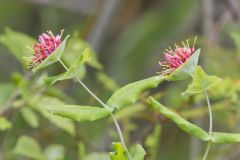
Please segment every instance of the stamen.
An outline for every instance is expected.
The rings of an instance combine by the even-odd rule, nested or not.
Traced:
[[[196,41],[198,37],[196,36],[195,35],[193,46],[192,48],[196,47],[195,46]]]

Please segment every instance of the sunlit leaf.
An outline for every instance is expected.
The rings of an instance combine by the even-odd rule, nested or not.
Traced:
[[[194,124],[191,123],[180,116],[176,113],[172,111],[165,107],[153,98],[151,97],[150,96],[149,100],[151,104],[154,108],[154,109],[162,114],[173,121],[179,128],[188,133],[204,141],[206,141],[210,140],[210,138],[207,132],[206,132],[202,129]]]
[[[2,117],[0,117],[0,131],[3,131],[11,128],[12,126],[11,122],[9,122],[6,118]]]
[[[225,133],[217,132],[213,132],[211,139],[212,142],[215,143],[239,143],[240,141],[240,133]]]
[[[63,160],[64,158],[64,154],[65,150],[63,146],[61,145],[54,144],[47,146],[47,147],[44,151],[44,153],[47,158],[47,160]]]
[[[61,57],[64,51],[66,44],[67,40],[69,37],[69,36],[68,34],[62,42],[61,45],[57,47],[55,51],[50,55],[42,62],[34,68],[33,67],[33,72],[37,72],[36,71],[44,68],[58,61]]]
[[[10,51],[11,55],[12,54],[23,64],[25,63],[23,57],[30,56],[32,55],[31,51],[27,48],[28,46],[30,47],[34,45],[35,41],[33,38],[25,34],[18,32],[13,31],[7,28],[4,34],[0,35],[0,43],[1,43],[7,47]]]
[[[84,74],[80,73],[82,65],[89,60],[89,50],[87,47],[75,62],[71,66],[66,72],[57,76],[49,77],[45,78],[44,80],[47,84],[52,85],[58,81],[66,80],[67,79],[71,79],[75,77],[75,76],[79,78],[82,78],[81,74],[82,75]]]
[[[137,144],[134,148],[133,152],[131,152],[132,160],[144,160],[144,155],[145,157],[146,153],[144,149],[141,145]]]
[[[37,114],[28,107],[27,109],[27,107],[23,107],[22,109],[21,107],[21,114],[23,118],[31,127],[36,128],[39,126],[39,122]]]
[[[199,66],[197,66],[192,76],[193,80],[191,84],[188,87],[186,91],[182,93],[182,95],[187,96],[188,96],[201,93],[205,90],[207,90],[215,86],[219,83],[221,79],[215,76],[210,76],[206,75],[202,68]]]
[[[165,78],[166,77],[160,76],[157,76],[142,80],[132,83],[126,85],[115,92],[110,98],[107,102],[107,105],[113,108],[119,108],[135,103],[139,95],[140,94],[144,91],[148,89],[154,88],[158,86]]]
[[[111,109],[96,107],[88,106],[70,105],[48,105],[46,107],[49,112],[55,115],[61,116],[64,117],[69,118],[76,121],[93,121],[104,118],[105,117],[111,114],[112,110]]]
[[[37,141],[34,139],[30,137],[26,136],[21,136],[17,141],[16,145],[13,151],[16,154],[30,158],[35,159],[42,160],[46,160],[46,159]]]
[[[126,156],[126,152],[121,143],[119,142],[113,142],[112,146],[113,145],[114,152],[110,152],[110,154],[109,152],[111,160],[128,160],[128,158]]]
[[[189,59],[183,64],[170,74],[166,79],[172,81],[182,80],[187,78],[191,76],[193,73],[198,63],[198,61],[200,53],[201,50],[199,49],[193,53]]]

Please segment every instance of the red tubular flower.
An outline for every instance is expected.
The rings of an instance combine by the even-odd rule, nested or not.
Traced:
[[[196,39],[195,37],[195,39],[192,47],[190,47],[188,42],[189,40],[186,41],[187,45],[183,42],[182,41],[183,47],[181,47],[176,44],[175,45],[176,48],[173,51],[170,46],[168,50],[167,48],[166,51],[164,53],[165,57],[165,61],[161,62],[158,63],[163,67],[163,71],[159,73],[164,74],[169,74],[171,73],[188,60],[190,57],[195,51],[195,47],[194,47]]]
[[[39,64],[44,60],[51,54],[52,54],[61,43],[62,42],[61,38],[63,33],[63,31],[62,29],[60,35],[56,35],[55,37],[51,31],[47,31],[47,33],[43,33],[40,35],[39,36],[38,41],[39,39],[39,43],[35,43],[33,47],[33,50],[34,54],[32,57],[28,57],[26,58],[28,61],[28,67],[34,67]]]

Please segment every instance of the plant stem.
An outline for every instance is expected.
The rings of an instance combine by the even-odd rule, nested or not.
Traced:
[[[212,111],[210,102],[208,94],[207,94],[206,90],[203,90],[207,103],[208,107],[209,117],[209,134],[210,138],[212,135],[212,127],[213,129],[212,125],[213,127],[212,122]],[[206,160],[210,149],[211,143],[211,141],[209,141],[206,149],[204,155],[203,160]]]
[[[203,160],[207,160],[207,157],[210,149],[211,143],[211,141],[209,141],[207,145],[207,147],[204,154]]]
[[[111,114],[111,118],[112,118],[118,133],[121,143],[126,151],[127,152],[127,156],[129,160],[132,160],[132,158],[125,144],[125,143],[121,129],[116,119],[112,113]],[[111,108],[108,106],[100,99],[84,84],[79,78],[75,76],[75,78],[90,95],[94,98],[105,108]],[[59,61],[66,70],[68,71],[68,68],[60,58]]]

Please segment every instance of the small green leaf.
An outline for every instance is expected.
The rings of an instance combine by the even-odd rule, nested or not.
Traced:
[[[66,54],[63,55],[63,60],[66,61],[67,65],[72,65],[72,63],[79,55],[79,54],[83,53],[83,51],[87,48],[89,48],[89,59],[86,63],[93,67],[97,69],[102,69],[103,67],[99,62],[97,59],[97,56],[95,52],[87,42],[79,38],[77,37],[79,36],[74,36],[70,38],[68,44],[66,48]]]
[[[214,143],[223,143],[221,144],[228,143],[239,143],[240,141],[240,133],[225,133],[217,132],[213,132],[211,140]]]
[[[36,128],[39,126],[39,123],[37,114],[28,107],[29,108],[25,107],[23,108],[21,108],[21,114],[23,118],[31,127]]]
[[[144,149],[141,145],[137,144],[134,148],[134,150],[131,154],[132,156],[132,160],[144,160],[144,155],[145,157],[146,153]]]
[[[149,97],[149,100],[151,104],[154,108],[156,110],[164,115],[168,118],[172,120],[179,128],[188,133],[204,141],[206,141],[210,140],[210,138],[207,132],[206,132],[202,129],[194,124],[191,123],[180,116],[176,113],[172,111],[165,107],[153,98],[151,97]]]
[[[46,106],[47,110],[52,114],[64,117],[69,118],[76,121],[93,121],[104,118],[112,113],[112,111],[111,109],[96,107],[88,106],[70,105],[48,105],[50,106]]]
[[[197,94],[201,93],[205,90],[211,89],[210,88],[215,86],[219,83],[221,79],[215,76],[210,76],[206,75],[202,68],[199,66],[197,66],[192,76],[193,80],[191,84],[188,87],[186,91],[181,94],[184,96],[188,96]]]
[[[170,81],[174,81],[181,80],[188,78],[190,76],[191,76],[195,69],[198,63],[198,61],[200,53],[201,50],[199,49],[193,53],[189,59],[183,64],[169,75],[168,75],[166,79]]]
[[[46,77],[44,80],[48,85],[52,85],[58,81],[67,80],[67,79],[71,79],[76,76],[77,77],[81,78],[80,74],[81,70],[82,72],[81,67],[83,67],[83,63],[87,62],[89,57],[89,50],[87,47],[79,57],[68,70],[64,73],[57,76],[50,77]]]
[[[116,142],[116,144],[114,141],[112,145],[115,152],[111,152],[109,153],[110,155],[111,160],[128,160],[128,159],[125,154],[126,152],[121,143],[120,142]]]
[[[46,160],[46,159],[37,141],[34,139],[30,137],[26,136],[20,136],[22,137],[18,138],[17,143],[13,151],[16,154],[30,158],[35,159],[42,160]]]
[[[33,38],[25,34],[18,32],[12,31],[11,29],[7,28],[4,34],[0,35],[0,43],[1,43],[7,47],[10,51],[10,53],[14,55],[23,65],[25,65],[25,61],[24,61],[23,57],[30,56],[31,56],[32,53],[31,52],[27,47],[28,46],[30,47],[34,45],[35,41]]]
[[[65,152],[64,146],[55,144],[52,144],[48,146],[44,151],[45,156],[48,157],[45,159],[50,160],[63,160],[64,158],[64,150]]]
[[[11,122],[9,122],[6,118],[2,117],[0,117],[0,131],[4,131],[11,128],[12,126]]]
[[[33,72],[37,72],[36,71],[44,68],[58,61],[61,57],[64,51],[66,44],[66,42],[69,37],[69,36],[68,34],[62,42],[61,45],[57,47],[55,51],[50,55],[41,63],[34,68],[33,67]]]
[[[107,102],[107,105],[113,108],[119,108],[135,103],[139,95],[140,94],[144,91],[148,89],[157,87],[165,78],[166,77],[160,76],[157,76],[142,80],[126,85],[115,92],[110,98]]]

